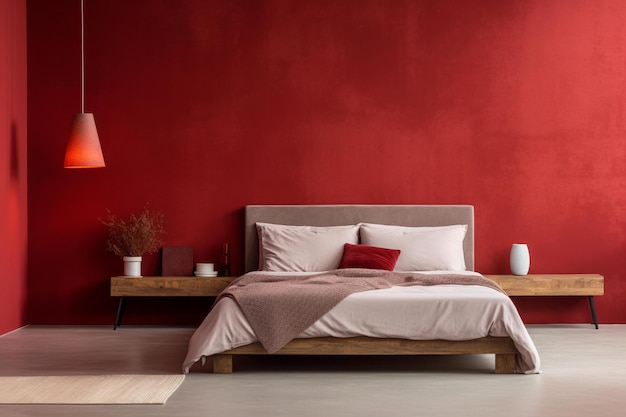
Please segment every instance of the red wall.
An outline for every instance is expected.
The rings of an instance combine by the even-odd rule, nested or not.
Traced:
[[[606,276],[606,295],[596,300],[601,323],[626,323],[625,245],[626,241],[626,66],[626,3],[621,0],[426,1],[320,1],[243,1],[89,0],[86,4],[86,110],[94,112],[108,167],[98,170],[63,170],[62,164],[71,115],[79,110],[79,9],[76,1],[28,1],[29,104],[29,323],[111,323],[116,303],[108,295],[108,277],[121,273],[121,262],[104,250],[105,229],[98,221],[108,209],[121,216],[141,209],[147,202],[167,215],[166,245],[193,245],[197,261],[216,260],[220,242],[233,243],[234,272],[241,272],[243,206],[250,204],[314,204],[337,203],[400,204],[474,204],[476,211],[477,270],[486,273],[508,273],[508,251],[513,242],[528,242],[532,258],[531,272],[596,272]],[[525,319],[530,323],[590,321],[585,298],[516,300]],[[128,310],[128,323],[196,321],[184,313],[195,305],[199,315],[208,310],[207,300],[173,301],[137,301]],[[144,275],[157,273],[157,256],[145,260]]]
[[[9,0],[0,2],[0,335],[26,324],[27,273],[26,268],[27,238],[27,178],[26,155],[27,133],[26,72],[26,0]]]

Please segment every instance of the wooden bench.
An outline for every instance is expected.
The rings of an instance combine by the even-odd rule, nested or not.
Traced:
[[[594,325],[597,330],[599,326],[595,309],[594,296],[604,294],[604,276],[597,274],[530,274],[525,276],[507,275],[485,275],[485,277],[497,282],[509,296],[587,296]]]
[[[114,330],[121,325],[124,308],[125,297],[182,297],[199,296],[216,297],[235,277],[213,277],[209,278],[191,277],[168,277],[156,276],[136,277],[118,276],[111,278],[111,296],[115,296],[120,297],[116,316],[114,324]]]

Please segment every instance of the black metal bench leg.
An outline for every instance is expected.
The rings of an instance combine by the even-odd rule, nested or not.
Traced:
[[[598,323],[595,307],[594,297],[592,296],[588,296],[589,304],[593,322],[595,326],[596,330],[597,329],[599,328]]]
[[[120,297],[116,316],[113,329],[114,330],[121,325],[121,321],[124,309],[124,297]]]

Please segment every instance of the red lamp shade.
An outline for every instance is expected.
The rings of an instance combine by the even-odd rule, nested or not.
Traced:
[[[66,150],[64,168],[98,168],[105,167],[105,164],[96,127],[94,117],[92,113],[82,113],[73,115],[70,137]]]

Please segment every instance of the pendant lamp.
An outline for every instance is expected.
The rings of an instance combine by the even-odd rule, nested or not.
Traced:
[[[73,115],[69,141],[66,149],[64,165],[65,168],[98,168],[105,167],[105,164],[95,123],[94,117],[92,113],[85,113],[84,108],[85,97],[84,44],[84,9],[83,0],[81,0],[81,113]]]

